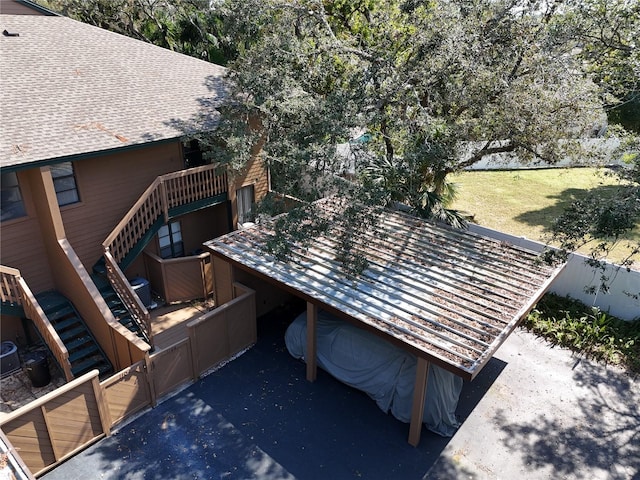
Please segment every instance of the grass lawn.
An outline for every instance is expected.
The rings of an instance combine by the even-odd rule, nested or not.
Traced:
[[[599,190],[604,194],[611,194],[617,184],[616,178],[604,174],[605,170],[593,168],[575,168],[571,169],[548,169],[536,170],[463,172],[450,177],[451,181],[458,185],[458,197],[451,207],[472,214],[476,223],[491,228],[515,235],[549,243],[548,229],[556,217],[572,202],[580,198],[590,191]],[[623,258],[628,250],[626,246],[629,240],[636,242],[640,241],[640,227],[627,235],[614,249],[608,259],[614,263]],[[584,247],[580,252],[587,253],[589,247]],[[640,262],[636,260],[633,267],[638,268]]]

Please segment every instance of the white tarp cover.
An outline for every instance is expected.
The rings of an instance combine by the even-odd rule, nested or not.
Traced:
[[[318,365],[333,376],[344,383],[367,393],[385,413],[390,412],[398,420],[409,423],[411,418],[413,395],[417,361],[415,356],[371,333],[341,320],[320,309],[316,326]],[[461,377],[430,363],[424,410],[423,422],[428,429],[440,435],[448,437],[452,436],[459,425],[455,413],[463,382]],[[304,359],[306,355],[306,312],[298,316],[286,330],[285,341],[289,353],[295,358]]]

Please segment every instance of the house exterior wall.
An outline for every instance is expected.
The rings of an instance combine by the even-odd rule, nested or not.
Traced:
[[[43,15],[44,13],[35,9],[20,3],[13,0],[0,0],[0,13],[4,14],[17,15]]]
[[[31,187],[28,180],[29,174],[26,170],[17,173],[21,192],[27,215],[24,217],[0,223],[1,232],[0,239],[0,264],[19,269],[23,278],[35,293],[53,288],[54,284],[50,266],[48,260]]]
[[[90,269],[102,255],[102,243],[113,229],[157,176],[182,169],[183,165],[180,142],[176,141],[106,156],[74,162],[74,171],[80,199],[79,203],[62,207],[61,212],[68,239],[86,268]]]
[[[229,196],[232,206],[233,218],[232,222],[234,228],[237,228],[238,219],[237,214],[237,206],[236,189],[250,185],[254,185],[254,200],[257,202],[263,199],[269,191],[270,184],[268,171],[262,159],[258,156],[254,156],[245,169],[237,174],[230,183]]]

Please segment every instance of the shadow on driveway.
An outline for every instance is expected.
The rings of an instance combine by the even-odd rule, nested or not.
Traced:
[[[47,480],[100,479],[342,479],[355,478],[378,479],[422,479],[450,441],[423,428],[421,442],[416,449],[407,443],[409,426],[384,413],[364,394],[337,381],[319,368],[316,382],[310,383],[305,380],[305,364],[290,357],[284,343],[284,329],[298,312],[288,308],[258,320],[258,344],[239,357],[122,427],[112,435],[74,457],[43,477]],[[472,383],[464,383],[457,413],[464,421],[506,365],[494,357]]]

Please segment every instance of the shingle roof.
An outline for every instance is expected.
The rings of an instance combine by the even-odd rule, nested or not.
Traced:
[[[213,107],[219,106],[224,96],[223,78],[225,68],[63,17],[21,15],[0,15],[0,29],[20,36],[0,36],[0,166],[7,167],[133,146],[149,142],[179,137],[189,128],[208,129],[215,125],[219,115]]]
[[[354,244],[361,246],[368,262],[367,267],[358,278],[347,275],[337,259],[339,231],[315,237],[309,247],[293,245],[289,260],[278,260],[264,249],[273,235],[273,225],[269,221],[216,238],[205,243],[212,253],[333,313],[352,320],[394,342],[402,344],[409,350],[467,379],[473,379],[542,295],[564,266],[552,267],[542,263],[539,254],[498,240],[427,221],[395,211],[383,211],[376,225],[361,233],[353,233]],[[346,205],[335,199],[324,199],[316,203],[329,215],[340,215]]]

